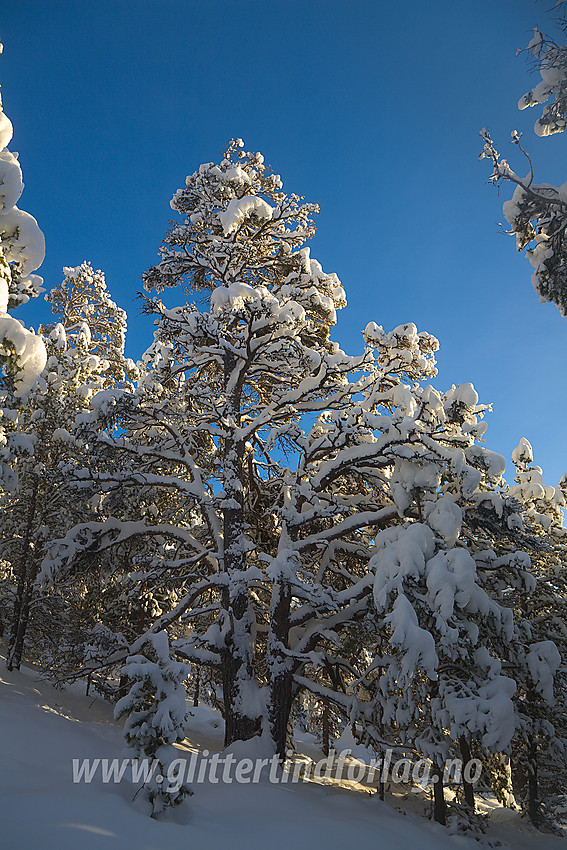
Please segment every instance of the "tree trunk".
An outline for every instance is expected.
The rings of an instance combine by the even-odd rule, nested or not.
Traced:
[[[463,774],[462,781],[463,789],[465,803],[474,811],[475,805],[474,786],[465,779]],[[465,766],[471,761],[471,753],[469,743],[465,736],[459,736],[459,747],[463,764],[463,773]]]
[[[128,694],[130,681],[127,676],[121,673],[119,679],[119,683],[118,688],[116,694],[116,701],[117,701],[123,698]]]
[[[287,672],[274,678],[270,685],[270,701],[269,708],[270,730],[274,744],[275,751],[282,763],[286,759],[288,727],[293,697],[292,674]]]
[[[446,803],[444,795],[443,780],[443,772],[435,763],[433,766],[433,776],[434,810],[434,820],[442,825],[446,825]]]
[[[258,689],[254,674],[253,649],[255,626],[255,615],[252,607],[245,573],[247,568],[246,541],[244,529],[243,490],[243,472],[242,467],[244,444],[229,434],[223,441],[223,479],[224,491],[223,522],[223,569],[228,575],[228,586],[223,596],[226,620],[225,648],[222,653],[222,675],[225,716],[225,747],[238,740],[247,740],[258,734],[261,728],[261,715],[258,711],[257,693]],[[235,376],[238,360],[232,353],[226,352],[224,363],[224,377],[227,390],[226,417],[230,428],[238,429],[240,423],[240,401],[238,385]]]
[[[523,759],[519,753],[514,753],[510,758],[511,776],[513,793],[517,804],[521,805],[526,795],[527,778],[527,774],[524,757]]]
[[[528,813],[530,820],[534,827],[539,828],[540,822],[540,808],[538,778],[538,761],[537,744],[534,738],[530,738],[528,744],[528,775],[527,779],[528,801]]]
[[[201,668],[198,666],[197,670],[195,687],[193,703],[193,707],[199,707],[200,688],[201,672]]]
[[[383,801],[385,800],[385,796],[386,786],[387,782],[384,769],[384,764],[385,756],[384,754],[382,761],[382,770],[380,771],[378,791],[380,800]]]
[[[251,704],[252,694],[256,687],[253,664],[253,646],[255,619],[251,605],[245,573],[246,567],[245,539],[243,529],[240,481],[235,474],[239,469],[241,459],[236,446],[232,445],[225,451],[225,497],[229,504],[241,502],[238,508],[231,506],[224,508],[224,568],[229,577],[229,585],[223,596],[228,625],[222,657],[222,674],[225,715],[225,747],[237,740],[247,740],[260,732],[261,717],[254,712],[257,707]]]
[[[270,614],[270,628],[266,656],[269,687],[269,716],[270,730],[275,747],[275,751],[283,763],[286,757],[288,725],[293,699],[293,661],[284,653],[289,644],[289,624],[291,608],[291,589],[288,581],[284,578],[274,578]],[[282,540],[288,536],[285,527],[282,531]]]
[[[32,486],[24,536],[22,543],[22,549],[18,571],[18,583],[6,664],[8,670],[20,669],[26,632],[28,626],[34,585],[38,569],[32,546],[32,538],[38,501],[39,479],[35,477]]]
[[[322,725],[322,748],[324,756],[328,757],[330,750],[330,741],[329,718],[329,704],[327,699],[323,700]]]

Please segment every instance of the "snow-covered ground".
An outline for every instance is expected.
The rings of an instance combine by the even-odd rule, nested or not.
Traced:
[[[194,784],[195,794],[160,821],[152,820],[132,801],[136,788],[128,781],[103,785],[99,771],[91,783],[73,783],[72,759],[125,757],[120,727],[113,720],[112,707],[99,698],[85,696],[82,684],[60,691],[40,680],[32,669],[9,673],[0,659],[0,847],[4,850],[169,850],[192,848],[211,850],[312,850],[316,847],[338,850],[354,844],[379,850],[452,850],[481,847],[471,839],[449,835],[446,830],[416,813],[425,803],[414,794],[392,796],[384,803],[364,791],[308,782],[282,785],[270,784],[267,778],[261,784]],[[558,850],[567,846],[567,839],[536,833],[511,810],[495,809],[488,836],[518,850]],[[222,720],[205,706],[194,712],[190,737],[180,749],[180,755],[188,757],[195,750],[219,751],[222,743]],[[302,748],[306,755],[321,758],[307,735]]]

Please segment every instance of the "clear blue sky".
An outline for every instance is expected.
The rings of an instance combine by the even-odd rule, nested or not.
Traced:
[[[168,200],[202,161],[217,160],[230,137],[242,136],[248,149],[259,150],[282,177],[286,188],[322,205],[311,254],[342,279],[349,301],[334,335],[350,354],[361,350],[360,331],[371,318],[387,330],[409,320],[440,338],[438,389],[472,380],[483,402],[493,402],[486,445],[508,457],[523,434],[530,439],[547,481],[554,484],[567,468],[567,322],[552,305],[540,305],[530,284],[531,266],[499,228],[502,202],[511,194],[485,185],[490,166],[477,160],[481,147],[478,131],[486,125],[520,172],[524,170],[508,143],[511,129],[523,130],[541,182],[563,183],[567,178],[567,134],[540,140],[532,133],[535,111],[517,112],[516,100],[537,81],[515,49],[527,45],[534,24],[549,30],[548,4],[531,0],[412,0],[385,3],[378,0],[134,0],[17,0],[0,10],[0,35],[5,47],[0,66],[4,108],[16,128],[11,149],[19,151],[26,187],[19,206],[36,216],[46,236],[47,258],[41,270],[48,288],[61,281],[61,267],[88,260],[105,271],[113,297],[129,312],[128,354],[137,358],[151,341],[152,324],[137,316],[141,273],[153,263],[172,214]],[[34,302],[20,313],[28,325],[48,318],[48,305]]]

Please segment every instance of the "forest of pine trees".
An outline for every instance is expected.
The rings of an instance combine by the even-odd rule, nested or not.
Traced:
[[[113,301],[102,273],[87,263],[63,271],[63,281],[48,290],[44,323],[35,334],[9,312],[44,291],[36,272],[44,256],[43,237],[34,218],[16,207],[23,187],[19,162],[9,150],[11,123],[0,111],[0,353],[4,370],[0,388],[0,618],[10,670],[32,661],[57,683],[81,680],[115,703],[133,753],[167,761],[172,743],[184,739],[185,691],[222,709],[226,746],[251,740],[264,753],[286,759],[295,725],[322,716],[327,744],[346,727],[378,755],[390,746],[409,756],[429,759],[439,774],[445,759],[479,757],[483,765],[480,789],[492,789],[504,803],[512,796],[536,825],[552,824],[555,801],[567,791],[567,532],[563,524],[567,476],[556,487],[545,484],[526,437],[513,452],[514,480],[504,481],[505,459],[484,445],[487,411],[471,383],[436,389],[435,337],[410,322],[389,330],[371,320],[363,330],[364,352],[348,355],[332,337],[337,312],[347,304],[340,280],[309,253],[318,206],[284,190],[282,180],[237,138],[219,162],[201,164],[170,201],[177,218],[162,244],[160,262],[144,274],[144,311],[155,319],[155,333],[140,363],[125,357],[126,315]],[[521,249],[528,245],[537,293],[565,313],[567,183],[558,188],[517,177],[483,130],[484,154],[494,161],[492,180],[517,184],[504,212]],[[540,63],[544,83],[523,99],[526,107],[556,98],[539,119],[540,135],[565,129],[567,51],[538,33],[530,47]],[[190,793],[187,787],[170,796],[154,785],[145,789],[155,814]],[[435,819],[445,824],[449,813],[441,781],[435,785]],[[476,790],[464,782],[460,808],[473,817]]]

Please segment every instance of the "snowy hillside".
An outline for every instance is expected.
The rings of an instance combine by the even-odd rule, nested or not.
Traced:
[[[41,681],[30,668],[8,674],[3,666],[0,676],[0,727],[3,731],[1,749],[3,765],[0,796],[0,845],[7,850],[161,850],[196,846],[212,850],[259,850],[263,848],[305,850],[318,846],[332,850],[356,844],[386,850],[414,847],[424,850],[443,850],[482,846],[470,839],[450,836],[445,829],[415,814],[423,805],[416,795],[389,795],[385,803],[365,792],[304,782],[292,785],[206,783],[193,786],[196,793],[178,809],[158,821],[150,819],[131,802],[136,790],[128,780],[104,785],[98,773],[91,783],[73,783],[72,759],[119,758],[124,754],[121,730],[113,720],[112,707],[98,698],[85,697],[83,685],[61,691]],[[510,847],[555,850],[565,846],[565,840],[535,832],[512,812],[496,808],[489,832],[492,841],[498,839]],[[179,749],[187,757],[196,749],[220,750],[222,742],[222,722],[213,711],[204,707],[193,711],[192,736]],[[318,759],[312,741],[304,740],[303,752]]]

